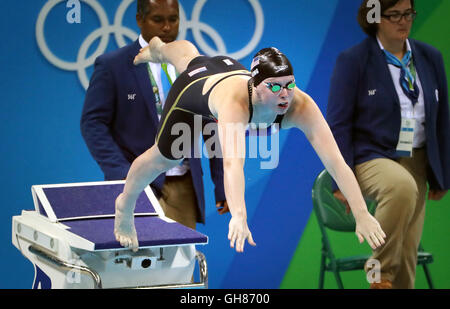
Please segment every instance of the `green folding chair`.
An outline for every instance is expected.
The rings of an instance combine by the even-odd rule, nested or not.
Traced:
[[[366,262],[370,257],[370,255],[364,255],[336,258],[333,252],[330,241],[327,235],[327,229],[345,232],[355,232],[355,221],[353,215],[346,213],[346,207],[338,200],[333,196],[332,187],[332,179],[326,170],[323,170],[316,179],[313,186],[312,193],[313,208],[317,218],[322,237],[322,244],[321,261],[319,279],[319,290],[324,288],[325,271],[333,272],[339,289],[344,289],[340,273],[341,271],[362,270]],[[422,265],[430,289],[434,288],[429,270],[427,264],[433,263],[433,258],[432,254],[424,251],[420,244],[418,256],[418,265]],[[375,214],[376,202],[366,198],[368,209],[371,214]]]

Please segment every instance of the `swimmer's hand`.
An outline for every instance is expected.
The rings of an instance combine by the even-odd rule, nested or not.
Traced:
[[[115,205],[115,212],[114,233],[116,240],[124,247],[133,250],[134,252],[138,251],[139,246],[137,238],[137,235],[134,223],[134,207],[130,207],[130,205],[127,205],[124,198],[123,199],[123,194],[120,194],[116,200]]]
[[[237,252],[244,252],[244,246],[246,239],[250,245],[255,246],[257,245],[253,240],[252,235],[248,227],[247,223],[246,218],[241,217],[237,216],[232,216],[232,217],[229,223],[229,229],[228,238],[230,241],[230,247],[235,248]]]
[[[361,244],[365,238],[373,250],[384,244],[386,236],[379,223],[369,212],[365,212],[364,214],[359,216],[358,219],[355,215],[356,225],[356,230],[355,232]],[[346,209],[346,213],[349,214],[351,210],[348,202],[345,197],[339,189],[333,193],[334,197],[340,201],[345,205]]]
[[[155,36],[150,40],[149,45],[144,48],[140,49],[140,51],[138,55],[136,55],[133,62],[136,66],[142,63],[154,62],[155,63],[162,63],[162,57],[160,51],[161,46],[165,45],[165,44],[160,38]]]
[[[355,233],[358,238],[360,243],[363,243],[365,239],[373,250],[383,245],[385,242],[386,235],[382,229],[378,221],[368,212],[356,218],[355,216],[356,224],[356,229]]]

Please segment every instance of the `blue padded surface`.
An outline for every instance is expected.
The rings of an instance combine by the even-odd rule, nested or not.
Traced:
[[[206,236],[196,231],[177,223],[168,223],[155,216],[143,216],[141,217],[135,217],[135,225],[138,237],[139,247],[154,246],[180,245],[189,244],[206,244],[208,240]],[[68,221],[63,223],[70,227],[70,231],[96,244],[94,250],[115,249],[123,248],[115,239],[113,232],[114,226],[114,218],[97,218],[93,219],[88,219]]]
[[[43,191],[47,198],[55,214],[58,219],[102,215],[115,215],[115,200],[119,194],[123,191],[124,184],[112,184],[110,185],[95,185],[81,186],[63,187],[43,188]],[[135,213],[152,213],[156,214],[155,210],[144,191],[142,192],[137,201],[136,206]]]

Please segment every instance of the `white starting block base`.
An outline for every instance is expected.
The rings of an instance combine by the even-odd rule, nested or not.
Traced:
[[[102,288],[207,288],[207,269],[205,257],[196,250],[196,244],[207,244],[207,237],[202,234],[164,217],[161,209],[150,188],[139,199],[144,202],[136,208],[142,211],[135,219],[140,245],[138,252],[124,249],[115,241],[113,233],[113,205],[109,204],[122,190],[124,181],[40,186],[33,186],[32,190],[36,211],[22,211],[22,215],[12,217],[12,242],[35,267],[35,277],[33,288],[79,289]],[[83,209],[82,201],[98,194],[108,194],[110,197],[100,196],[94,203],[88,201],[83,204],[89,205],[88,217]],[[199,267],[199,281],[193,284],[192,280],[196,262]],[[63,216],[66,206],[69,210],[69,219]],[[92,208],[93,203],[98,207],[99,212]],[[75,187],[76,197],[70,196]],[[74,212],[80,213],[74,217]]]

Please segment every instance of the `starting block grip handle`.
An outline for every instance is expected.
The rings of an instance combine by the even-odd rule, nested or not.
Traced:
[[[31,245],[28,249],[30,252],[47,261],[59,267],[72,270],[75,269],[88,274],[93,278],[94,284],[94,289],[102,289],[102,285],[101,278],[97,272],[87,267],[72,264],[61,260],[56,257],[49,254],[37,247],[38,246]],[[161,288],[208,288],[208,272],[206,260],[204,254],[199,251],[196,251],[196,255],[195,257],[197,261],[199,266],[199,270],[200,282],[198,283],[175,285],[170,285],[147,287],[133,287],[136,289]]]
[[[97,272],[87,267],[82,266],[69,263],[61,260],[56,257],[49,254],[45,252],[36,246],[31,245],[28,249],[30,252],[47,261],[57,266],[65,269],[74,270],[78,270],[81,272],[89,274],[93,278],[94,284],[94,289],[102,289],[102,284],[101,279]]]
[[[205,256],[202,252],[198,251],[196,251],[196,258],[199,266],[199,270],[200,282],[204,287],[204,288],[208,288],[208,270]]]

